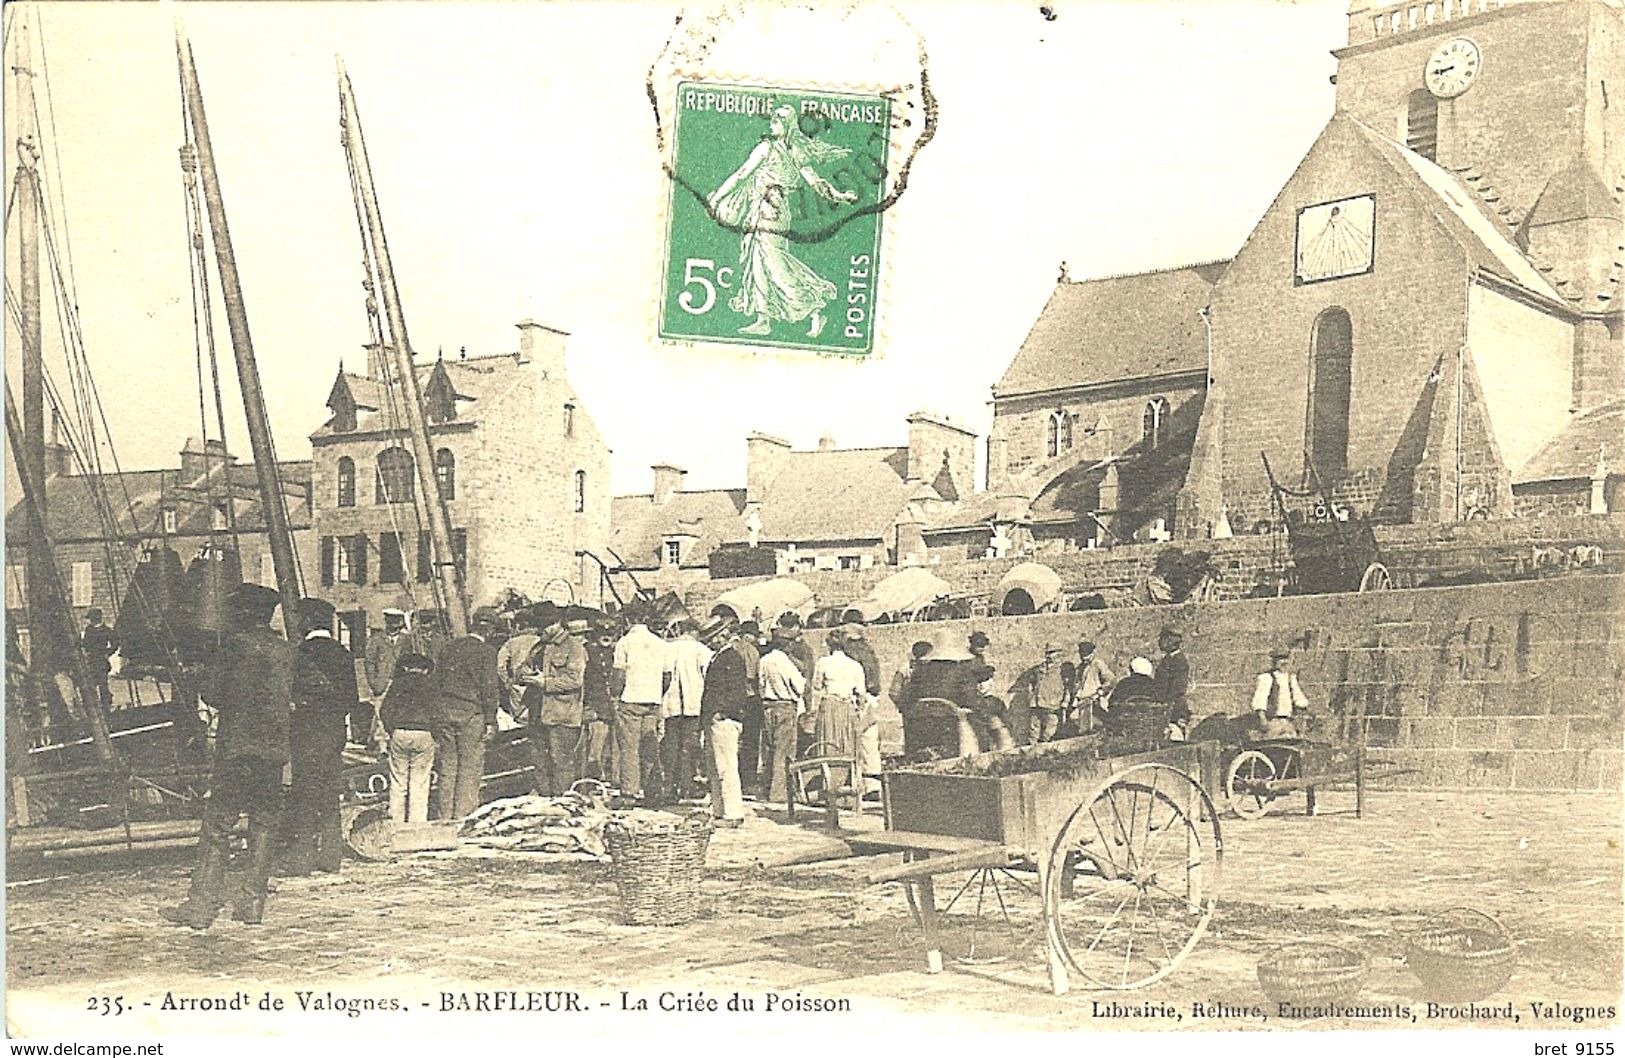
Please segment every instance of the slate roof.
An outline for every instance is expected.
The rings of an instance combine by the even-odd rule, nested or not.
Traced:
[[[200,535],[212,532],[212,501],[226,498],[226,482],[217,480],[211,493],[200,479],[183,484],[178,468],[124,472],[122,476],[104,473],[105,493],[122,538],[160,535],[162,511],[167,505],[177,513],[176,535]],[[104,539],[104,521],[99,509],[95,475],[54,475],[46,481],[47,531],[55,543]],[[238,502],[238,532],[263,532],[265,527],[253,464],[240,464],[229,467],[231,489]],[[312,525],[310,511],[311,464],[309,460],[280,463],[290,520],[296,530]],[[7,511],[6,532],[7,543],[20,543],[26,539],[27,521],[19,503]]]
[[[666,538],[689,528],[698,532],[697,542],[686,552],[684,565],[706,565],[710,554],[721,542],[745,537],[742,514],[745,502],[745,489],[676,492],[664,505],[655,505],[651,494],[616,496],[611,501],[612,548],[628,568],[637,570],[656,569],[662,564],[662,546]]]
[[[934,489],[906,482],[908,448],[886,447],[785,452],[779,473],[767,484],[762,498],[760,539],[763,543],[883,539],[894,520],[918,489],[937,499]],[[747,540],[742,521],[737,532],[727,542]]]
[[[513,353],[456,359],[415,363],[420,388],[426,391],[438,367],[443,369],[455,392],[457,401],[457,421],[478,421],[478,402],[505,394],[520,378],[521,363]],[[394,418],[387,413],[387,392],[381,380],[341,371],[334,387],[346,386],[357,406],[356,432],[360,432],[398,428]],[[311,435],[313,439],[338,435],[330,420]]]
[[[1207,355],[1204,325],[1197,312],[1209,303],[1211,292],[1229,262],[1224,260],[1135,274],[1059,283],[1005,373],[992,390],[996,398],[1053,389],[1204,369]]]
[[[1432,211],[1449,234],[1464,249],[1477,267],[1560,304],[1565,300],[1517,246],[1504,225],[1487,212],[1485,204],[1448,171],[1406,147],[1349,118],[1339,116],[1332,121],[1348,121],[1374,150]]]
[[[1516,475],[1514,484],[1581,479],[1589,480],[1594,472],[1600,451],[1612,475],[1625,474],[1625,401],[1598,407],[1574,417],[1561,432],[1534,455]]]

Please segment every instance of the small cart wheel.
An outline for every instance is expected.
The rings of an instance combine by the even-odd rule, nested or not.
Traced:
[[[1259,750],[1242,750],[1231,762],[1226,772],[1225,793],[1230,808],[1242,819],[1258,819],[1267,813],[1275,795],[1267,789],[1267,784],[1278,777],[1277,768],[1269,756]]]
[[[1387,590],[1393,588],[1393,581],[1390,572],[1384,564],[1379,562],[1374,562],[1367,566],[1362,575],[1359,586],[1359,592],[1365,592]]]
[[[1101,989],[1125,990],[1148,985],[1171,973],[1191,952],[1204,934],[1216,908],[1222,846],[1216,810],[1202,786],[1177,768],[1146,762],[1117,773],[1084,798],[1055,838],[1044,877],[1044,916],[1052,951],[1071,970]]]

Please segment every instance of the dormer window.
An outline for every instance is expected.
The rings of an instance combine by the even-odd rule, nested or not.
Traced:
[[[673,567],[680,566],[682,554],[682,545],[679,539],[667,539],[664,543],[664,565]]]
[[[178,521],[177,512],[173,509],[167,508],[161,511],[161,518],[162,532],[169,534],[176,533]]]
[[[423,393],[425,412],[431,423],[443,423],[456,419],[456,393],[443,362],[436,364]]]

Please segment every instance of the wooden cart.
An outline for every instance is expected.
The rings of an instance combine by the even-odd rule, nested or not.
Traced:
[[[1299,737],[1242,740],[1226,761],[1223,789],[1230,809],[1242,819],[1255,819],[1267,814],[1276,800],[1301,791],[1306,797],[1306,815],[1316,815],[1316,791],[1336,785],[1354,785],[1356,818],[1363,816],[1367,775],[1364,746],[1321,742]]]
[[[868,872],[869,883],[898,882],[906,885],[925,938],[928,970],[941,970],[935,878],[945,873],[969,870],[980,883],[979,903],[993,880],[995,898],[1004,906],[997,880],[1036,871],[1036,894],[1042,902],[1042,945],[1052,991],[1065,994],[1075,978],[1094,988],[1131,989],[1165,977],[1192,951],[1205,932],[1215,910],[1222,853],[1219,820],[1206,788],[1217,781],[1221,749],[1216,742],[1171,745],[1126,757],[1101,758],[1098,739],[1086,737],[889,771],[882,776],[886,831],[844,835],[856,849],[903,852],[904,863]]]

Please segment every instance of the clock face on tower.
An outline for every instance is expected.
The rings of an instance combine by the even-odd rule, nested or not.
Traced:
[[[1304,207],[1297,214],[1295,266],[1295,284],[1320,282],[1370,272],[1373,262],[1375,195],[1368,194]]]
[[[1469,88],[1481,65],[1481,57],[1477,44],[1466,38],[1456,38],[1441,44],[1427,60],[1424,70],[1424,84],[1435,97],[1449,99],[1462,95]]]

